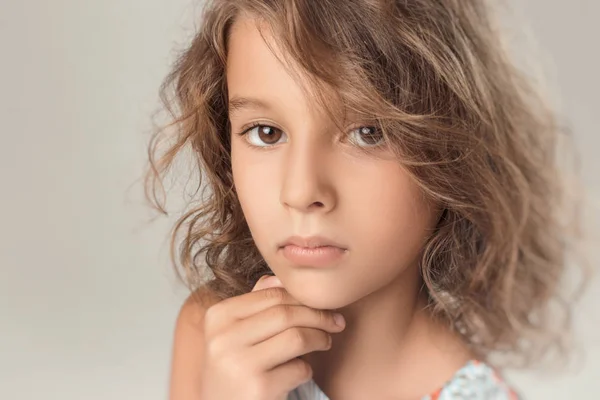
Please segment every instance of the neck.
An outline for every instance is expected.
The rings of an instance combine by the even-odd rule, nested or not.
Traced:
[[[417,399],[436,390],[473,356],[459,337],[445,324],[433,318],[427,307],[427,296],[418,273],[418,269],[414,267],[407,270],[388,285],[352,304],[336,311],[341,312],[346,319],[346,329],[333,337],[332,349],[326,352],[314,352],[303,357],[313,367],[313,378],[322,390],[332,399],[394,398]]]

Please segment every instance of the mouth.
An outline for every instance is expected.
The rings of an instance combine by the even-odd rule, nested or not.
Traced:
[[[310,249],[314,249],[322,247],[335,247],[343,250],[347,250],[346,247],[328,238],[321,236],[311,236],[307,237],[293,236],[280,243],[278,247],[281,248],[288,246],[296,246],[301,248]]]
[[[332,240],[325,237],[317,236],[305,237],[293,236],[281,243],[278,247],[286,258],[294,264],[302,266],[315,267],[326,267],[338,263],[348,252],[348,248]]]

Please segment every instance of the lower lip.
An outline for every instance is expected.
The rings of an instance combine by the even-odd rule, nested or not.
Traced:
[[[327,246],[312,248],[301,247],[293,245],[288,245],[283,248],[283,255],[293,263],[303,266],[322,267],[326,267],[340,260],[345,254],[347,250],[337,247],[331,246]]]

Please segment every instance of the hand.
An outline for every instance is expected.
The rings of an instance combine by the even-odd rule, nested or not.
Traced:
[[[207,309],[204,320],[204,357],[201,377],[202,391],[201,400],[226,400],[237,399],[260,400],[284,400],[290,391],[312,378],[312,370],[309,364],[298,357],[314,351],[323,351],[331,348],[331,333],[341,332],[344,328],[343,317],[340,325],[336,324],[333,312],[313,309],[301,304],[283,288],[279,279],[273,276],[262,276],[251,292],[224,300]]]

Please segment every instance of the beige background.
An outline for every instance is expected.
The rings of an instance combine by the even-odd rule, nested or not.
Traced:
[[[0,399],[165,399],[174,316],[186,291],[177,284],[169,266],[166,236],[172,220],[162,219],[150,226],[137,182],[145,160],[145,149],[152,113],[157,107],[157,88],[175,51],[190,35],[198,8],[189,0],[30,0],[1,0],[0,5],[0,136],[1,221],[0,226]],[[600,182],[599,131],[600,55],[598,51],[600,3],[594,0],[522,0],[518,2],[543,50],[542,57],[566,115],[572,120],[583,157],[584,175],[592,206],[586,212],[589,228],[600,229]],[[580,349],[584,355],[569,374],[554,376],[515,372],[510,377],[529,399],[596,398],[600,373],[600,319],[596,306],[600,298],[599,283],[594,283],[577,314]]]

